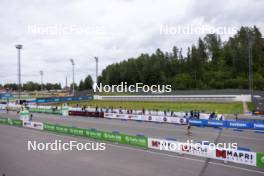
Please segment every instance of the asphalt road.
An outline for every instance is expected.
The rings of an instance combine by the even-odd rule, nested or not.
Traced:
[[[144,122],[130,121],[114,120],[99,118],[85,117],[75,116],[63,117],[58,115],[54,115],[37,113],[33,117],[34,121],[48,122],[52,123],[65,124],[78,127],[87,128],[94,128],[99,130],[112,131],[117,131],[133,135],[142,134],[146,136],[164,139],[169,138],[175,139],[178,141],[183,141],[192,140],[196,142],[205,141],[215,142],[219,132],[221,132],[219,139],[220,142],[233,142],[238,143],[239,147],[247,148],[253,151],[258,152],[264,151],[264,134],[256,133],[252,130],[246,130],[238,131],[231,129],[225,129],[221,131],[217,129],[211,128],[205,127],[207,128],[192,127],[191,131],[193,133],[189,138],[186,134],[187,126],[176,125],[170,124],[165,124]],[[17,118],[17,114],[12,112],[8,114],[0,113],[0,117],[4,117]]]
[[[199,176],[206,175],[215,176],[230,175],[249,176],[264,175],[264,170],[259,168],[231,163],[225,164],[221,161],[213,160],[208,160],[198,157],[193,157],[186,155],[180,155],[157,151],[146,150],[108,143],[105,151],[37,151],[27,151],[27,146],[26,142],[29,140],[35,140],[41,142],[52,142],[59,139],[63,141],[76,140],[83,142],[91,142],[90,140],[67,136],[8,126],[0,125],[0,175],[4,173],[8,176],[11,175],[35,175],[91,175],[126,176],[144,175],[148,176],[161,175],[165,176],[174,175],[184,176],[195,175]],[[60,123],[87,128],[95,128],[110,131],[116,130],[131,134],[145,134],[146,136],[164,138],[168,137],[175,138],[179,141],[185,140],[189,137],[185,136],[186,126],[178,126],[166,124],[144,123],[137,122],[78,117],[70,117],[64,118],[54,115],[38,114],[34,114],[34,120],[55,123]],[[254,151],[264,151],[263,146],[264,143],[263,134],[257,134],[251,131],[246,131],[238,132],[231,130],[223,130],[218,141],[232,141],[237,140],[241,146],[250,148]],[[214,142],[220,131],[212,128],[192,128],[193,135],[190,137],[196,141],[207,139]],[[9,114],[8,117],[15,117],[15,114]],[[0,114],[1,117],[6,117],[6,114]]]

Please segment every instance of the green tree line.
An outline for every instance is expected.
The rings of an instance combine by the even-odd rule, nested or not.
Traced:
[[[30,81],[25,83],[21,86],[22,91],[23,90],[28,91],[33,91],[37,90],[37,91],[41,90],[41,84],[34,82]],[[47,84],[43,84],[43,89],[46,90],[57,90],[61,89],[61,84],[59,83],[45,83]],[[1,85],[0,84],[0,88],[4,88],[8,90],[18,90],[18,84],[14,83],[7,83],[9,84]]]
[[[78,86],[75,82],[75,89],[78,90],[82,91],[83,90],[88,90],[92,89],[93,83],[92,77],[89,75],[85,77],[85,79],[80,81],[79,85]],[[40,91],[41,89],[41,84],[31,81],[27,81],[29,82],[24,83],[21,87],[22,90],[29,91]],[[61,84],[59,83],[47,83],[42,85],[43,86],[43,90],[61,90],[62,88]],[[0,83],[0,88],[10,90],[18,90],[18,84],[14,83],[7,83],[9,84],[1,85]],[[70,88],[72,89],[72,84],[70,84]]]
[[[171,84],[174,89],[215,89],[234,88],[247,89],[249,86],[248,80],[249,70],[249,46],[252,45],[252,50],[254,81],[254,89],[264,90],[264,41],[261,33],[257,27],[241,27],[237,33],[226,41],[222,42],[220,36],[216,34],[208,34],[203,38],[199,38],[197,43],[188,48],[186,56],[183,56],[182,49],[174,45],[171,52],[164,52],[159,49],[158,48],[154,54],[142,54],[136,58],[131,58],[127,60],[107,66],[102,72],[102,74],[98,79],[103,85],[107,84],[111,85],[118,84],[121,82],[126,82],[129,84],[134,84],[138,82],[150,85],[155,84]]]

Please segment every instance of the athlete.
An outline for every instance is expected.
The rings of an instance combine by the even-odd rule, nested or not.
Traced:
[[[187,131],[187,135],[190,136],[191,132],[191,126],[188,122]]]

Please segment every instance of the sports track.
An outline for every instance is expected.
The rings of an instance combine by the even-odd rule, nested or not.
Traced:
[[[56,134],[21,128],[1,125],[0,128],[0,175],[4,173],[6,176],[19,175],[31,176],[42,175],[56,175],[60,176],[69,175],[76,175],[121,176],[143,175],[150,176],[168,176],[172,175],[187,176],[213,176],[231,175],[246,176],[251,176],[264,175],[264,169],[232,163],[224,163],[221,161],[186,155],[182,155],[161,151],[147,150],[111,143],[107,143],[105,151],[27,151],[27,141],[52,142],[57,139],[64,141],[76,140],[82,142],[94,141],[93,140]],[[142,134],[146,136],[160,138],[172,138],[182,142],[191,139],[197,142],[199,141],[206,140],[213,142],[237,142],[239,147],[248,148],[253,151],[264,151],[264,134],[260,134],[250,130],[236,131],[229,129],[222,130],[211,128],[205,128],[191,127],[192,134],[190,137],[186,136],[186,126],[142,122],[115,120],[102,119],[87,117],[70,116],[66,118],[58,115],[42,114],[37,113],[32,120],[37,121],[64,124],[85,128],[95,128],[99,130],[112,131],[117,131],[133,135]],[[0,113],[0,117],[18,118],[15,113],[10,112],[10,114]]]

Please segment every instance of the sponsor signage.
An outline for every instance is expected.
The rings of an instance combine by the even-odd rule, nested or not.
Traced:
[[[204,125],[203,120],[198,120],[190,119],[189,122],[191,125],[200,125],[198,126],[203,125]]]
[[[154,138],[148,138],[148,148],[152,149],[169,151],[183,154],[187,154],[192,155],[209,158],[228,161],[236,163],[254,166],[263,167],[264,169],[264,153],[260,153],[256,154],[255,152],[236,150],[214,149],[210,149],[209,146],[205,145],[204,146],[187,143],[165,140]]]
[[[242,122],[236,121],[232,122],[234,121],[225,121],[227,122],[226,126],[230,128],[250,128],[250,123],[244,122],[240,121]]]
[[[59,102],[72,101],[87,100],[92,100],[93,98],[93,96],[82,96],[80,97],[54,97],[42,98],[38,98],[36,99],[36,103],[44,103]]]
[[[223,127],[224,126],[224,122],[223,121],[215,120],[207,120],[209,121],[205,121],[205,125],[209,126],[218,127]]]
[[[256,153],[254,152],[245,151],[237,150],[229,150],[221,149],[223,150],[216,149],[215,154],[215,159],[217,159],[229,161],[242,164],[253,165],[251,166],[256,166]]]
[[[8,123],[9,125],[18,126],[22,126],[22,120],[16,119],[12,119],[8,118]]]
[[[41,122],[25,121],[23,121],[23,127],[30,128],[34,129],[43,130],[43,123]]]
[[[253,123],[253,124],[252,128],[255,129],[260,130],[264,130],[264,123]]]
[[[173,117],[156,116],[148,115],[142,115],[126,114],[108,113],[104,113],[104,117],[107,118],[123,119],[130,120],[146,121],[155,122],[166,123],[183,124],[187,124],[187,122],[185,118]]]
[[[256,163],[257,167],[264,168],[264,152],[258,152],[257,155]]]
[[[8,119],[6,118],[0,118],[0,124],[8,124]]]
[[[215,152],[214,150],[210,150],[209,147],[204,145],[204,146],[192,144],[186,144],[182,143],[181,146],[181,153],[193,155],[197,156],[211,158],[209,157],[213,156],[214,152]]]
[[[159,150],[160,150],[161,140],[160,139],[152,138],[148,138],[148,148]]]
[[[44,123],[44,127],[43,130],[48,131],[56,132],[55,131],[55,124]]]

